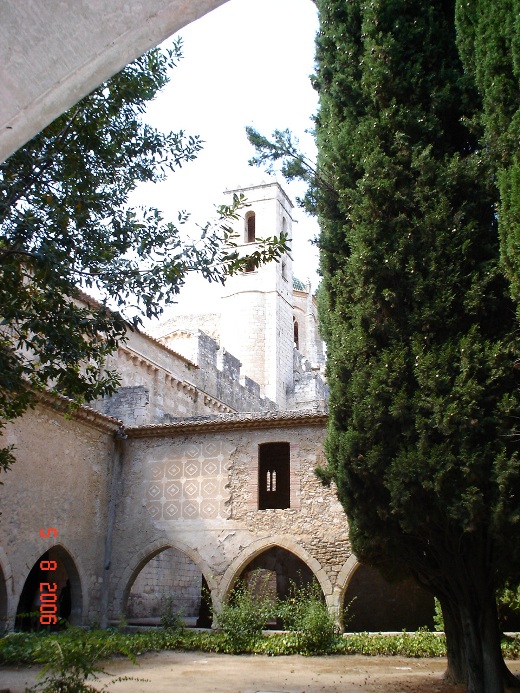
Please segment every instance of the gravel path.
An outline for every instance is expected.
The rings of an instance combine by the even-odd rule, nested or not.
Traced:
[[[445,659],[410,659],[395,657],[334,656],[326,657],[281,656],[277,657],[243,655],[235,656],[194,652],[162,652],[148,654],[138,657],[138,668],[126,659],[111,660],[105,667],[115,676],[131,676],[149,680],[147,682],[125,681],[110,686],[109,691],[116,693],[368,693],[463,693],[463,687],[446,685],[441,679],[446,665]],[[0,669],[0,690],[7,688],[13,693],[23,693],[25,688],[35,682],[38,669],[34,667],[23,669]],[[520,676],[520,660],[508,663],[514,673]],[[104,677],[98,681],[99,687],[110,679]]]

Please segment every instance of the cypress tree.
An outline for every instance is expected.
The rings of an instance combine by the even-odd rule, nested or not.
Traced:
[[[518,307],[520,303],[520,55],[520,0],[459,0],[456,4],[456,22],[460,53],[467,71],[474,76],[483,100],[482,122],[484,127],[486,145],[493,161],[495,179],[500,193],[498,212],[499,231],[503,266],[510,282],[512,295]]]
[[[320,16],[315,83],[321,98],[316,124],[319,176],[329,183],[316,192],[321,231],[321,318],[328,349],[328,372],[331,394],[326,468],[320,471],[325,481],[334,481],[348,518],[353,548],[361,562],[410,572],[442,601],[445,617],[451,678],[466,681],[468,691],[482,693],[502,691],[507,672],[501,656],[495,597],[497,583],[518,566],[518,551],[512,538],[520,517],[520,470],[517,433],[519,396],[515,367],[516,339],[515,311],[500,266],[492,161],[480,144],[479,115],[482,105],[471,75],[465,73],[457,50],[454,19],[454,0],[317,0]]]

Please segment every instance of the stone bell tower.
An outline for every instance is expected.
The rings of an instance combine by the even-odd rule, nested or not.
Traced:
[[[220,336],[222,345],[242,362],[241,372],[256,381],[261,386],[261,394],[275,401],[281,409],[287,408],[287,394],[293,387],[293,355],[294,339],[292,293],[293,287],[292,258],[286,253],[281,259],[228,278],[223,292]],[[292,239],[292,203],[278,183],[274,182],[227,191],[231,193],[243,193],[249,205],[234,224],[234,228],[239,235],[238,251],[245,255],[257,248],[257,239],[276,236],[284,232]]]

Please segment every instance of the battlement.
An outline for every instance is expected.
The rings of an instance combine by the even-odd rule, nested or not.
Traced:
[[[125,346],[120,347],[117,354],[110,358],[108,366],[118,371],[121,377],[121,386],[112,397],[103,398],[95,404],[96,409],[120,419],[127,425],[140,425],[164,423],[178,417],[186,417],[244,412],[264,412],[278,410],[276,403],[260,395],[260,385],[241,373],[241,362],[235,356],[219,346],[217,341],[200,330],[185,328],[171,328],[166,336],[156,339],[137,332],[131,333]]]

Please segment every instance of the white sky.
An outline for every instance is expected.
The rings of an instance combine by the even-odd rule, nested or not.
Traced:
[[[230,0],[226,4],[181,30],[184,57],[173,72],[171,81],[149,109],[147,120],[158,128],[200,135],[206,144],[195,160],[186,164],[163,184],[141,186],[133,202],[150,204],[162,210],[167,218],[176,220],[179,209],[190,211],[194,220],[203,223],[213,215],[215,206],[229,201],[223,190],[270,179],[262,170],[248,166],[247,161],[254,153],[245,136],[245,126],[250,125],[269,137],[274,129],[290,128],[307,152],[314,154],[313,138],[304,132],[312,127],[311,117],[317,111],[317,97],[310,83],[314,60],[314,40],[318,25],[316,8],[312,0]],[[317,224],[296,207],[294,213],[298,223],[293,226],[293,255],[295,275],[304,281],[308,276],[316,289],[317,250],[308,241],[317,234]],[[191,282],[181,294],[178,302],[190,304],[201,292],[207,296],[214,291],[214,284]],[[299,184],[289,184],[279,180],[292,199],[303,192]]]

